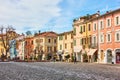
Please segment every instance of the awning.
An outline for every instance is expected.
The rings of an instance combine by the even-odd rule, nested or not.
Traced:
[[[76,53],[81,51],[82,50],[82,46],[78,45],[80,46],[74,46],[73,49],[75,53],[76,51]]]
[[[92,55],[98,50],[96,49],[90,49],[88,53],[88,55]]]
[[[83,49],[80,48],[74,48],[74,52],[79,52]]]
[[[56,53],[58,54],[62,54],[62,52],[64,51],[60,50]]]

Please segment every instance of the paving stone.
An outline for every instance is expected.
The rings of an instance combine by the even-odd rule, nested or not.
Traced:
[[[56,62],[36,62],[32,63],[20,62],[5,62],[0,63],[0,80],[120,80],[120,75],[119,77],[120,71],[120,66],[118,65],[107,65],[92,63],[78,63],[76,64],[72,63]]]

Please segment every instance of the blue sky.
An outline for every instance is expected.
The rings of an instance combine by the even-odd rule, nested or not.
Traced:
[[[120,0],[0,0],[0,25],[4,25],[5,26],[9,25],[13,25],[13,27],[17,29],[15,30],[19,33],[24,33],[29,30],[33,32],[33,33],[39,30],[41,30],[41,32],[46,31],[54,31],[58,33],[61,33],[67,31],[72,30],[72,25],[74,17],[75,18],[79,18],[77,17],[83,16],[87,14],[93,14],[97,12],[99,10],[101,13],[102,14],[109,10],[114,10],[120,8]]]

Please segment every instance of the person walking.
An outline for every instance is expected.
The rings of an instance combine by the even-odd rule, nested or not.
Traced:
[[[77,59],[75,54],[74,56],[74,64],[78,63],[77,62]]]
[[[55,63],[56,59],[56,55],[53,56],[53,60]]]

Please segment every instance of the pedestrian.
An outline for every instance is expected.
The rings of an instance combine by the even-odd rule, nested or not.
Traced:
[[[54,54],[53,59],[54,63],[56,60],[56,56]]]
[[[63,55],[59,54],[59,61],[62,61],[62,56]]]
[[[76,55],[74,55],[74,64],[78,63],[77,62]]]

